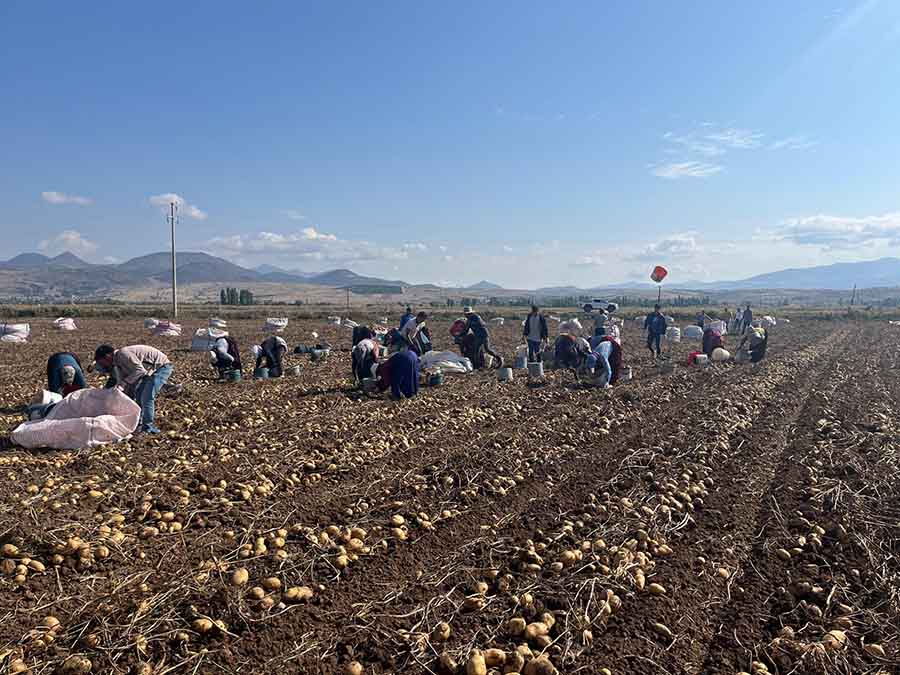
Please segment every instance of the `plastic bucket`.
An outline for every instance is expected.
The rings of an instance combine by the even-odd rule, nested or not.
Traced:
[[[527,356],[517,355],[514,362],[514,369],[522,369],[526,368],[527,364]]]
[[[224,380],[231,382],[237,382],[241,380],[242,374],[240,370],[232,369],[224,372]]]
[[[326,359],[330,351],[325,350],[314,349],[310,351],[310,361],[315,362],[321,361]]]
[[[253,375],[255,379],[268,379],[269,375],[269,369],[264,367],[254,369]]]
[[[508,367],[498,368],[497,375],[498,381],[503,382],[511,381],[513,378],[513,369]]]
[[[428,381],[428,386],[441,386],[444,382],[444,377],[443,373],[437,372],[439,373],[434,373],[429,376]]]
[[[533,379],[542,378],[544,374],[543,362],[533,362],[527,364],[528,372],[528,376]]]

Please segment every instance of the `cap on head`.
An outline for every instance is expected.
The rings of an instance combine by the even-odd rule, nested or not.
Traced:
[[[465,314],[469,314],[473,313],[473,310],[471,306],[465,306],[463,309],[463,313]]]

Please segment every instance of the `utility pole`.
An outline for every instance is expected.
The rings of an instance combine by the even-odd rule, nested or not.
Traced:
[[[350,316],[350,288],[348,287],[347,286],[346,291],[347,314],[348,316]]]
[[[176,262],[175,233],[175,227],[177,220],[178,204],[173,200],[170,204],[170,212],[167,219],[171,227],[171,254],[172,276],[172,318],[177,318],[178,307],[177,302],[177,285]]]
[[[850,305],[853,306],[855,302],[857,292],[857,288],[856,284],[854,284],[851,298]]]

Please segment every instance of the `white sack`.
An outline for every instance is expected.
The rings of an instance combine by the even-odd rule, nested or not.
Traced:
[[[30,335],[30,324],[16,324],[0,323],[0,341],[16,343],[25,343]]]
[[[209,319],[209,323],[208,324],[209,328],[212,328],[220,330],[225,330],[227,327],[227,321],[222,319],[215,317]]]
[[[288,326],[288,318],[284,317],[278,318],[268,317],[264,326],[264,332],[281,332]]]
[[[170,321],[160,321],[153,329],[152,335],[162,337],[181,337],[182,329],[181,325]]]
[[[55,406],[44,419],[23,423],[12,432],[11,437],[14,442],[26,448],[48,447],[58,449],[74,449],[118,442],[133,433],[139,424],[141,413],[141,407],[117,388],[105,389],[83,389],[72,393]]]
[[[228,332],[214,328],[208,328],[204,329],[198,329],[194,334],[191,345],[191,351],[211,351],[214,347],[214,343],[220,338],[228,336]]]
[[[73,318],[61,317],[56,319],[53,323],[54,327],[59,330],[70,331],[78,329]]]
[[[454,352],[448,351],[438,352],[432,351],[427,353],[420,358],[420,364],[423,369],[430,370],[439,368],[445,373],[468,373],[473,371],[473,367],[470,360]]]
[[[577,318],[575,318],[561,322],[558,328],[560,334],[570,334],[578,336],[582,335],[583,328],[580,322]]]
[[[358,323],[346,317],[341,323],[342,327],[353,329],[358,327]]]
[[[703,329],[696,325],[687,325],[682,330],[682,335],[685,339],[692,340],[697,340],[702,339],[703,333]]]
[[[491,319],[490,318],[490,322],[500,326],[504,325],[505,321],[504,317],[496,317]]]

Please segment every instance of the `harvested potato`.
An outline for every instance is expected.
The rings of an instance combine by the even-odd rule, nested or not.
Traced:
[[[233,573],[231,577],[231,584],[236,587],[240,587],[245,585],[249,579],[249,571],[245,568],[237,568]]]
[[[481,650],[475,649],[470,654],[466,667],[466,675],[487,675],[487,668],[485,658]]]

